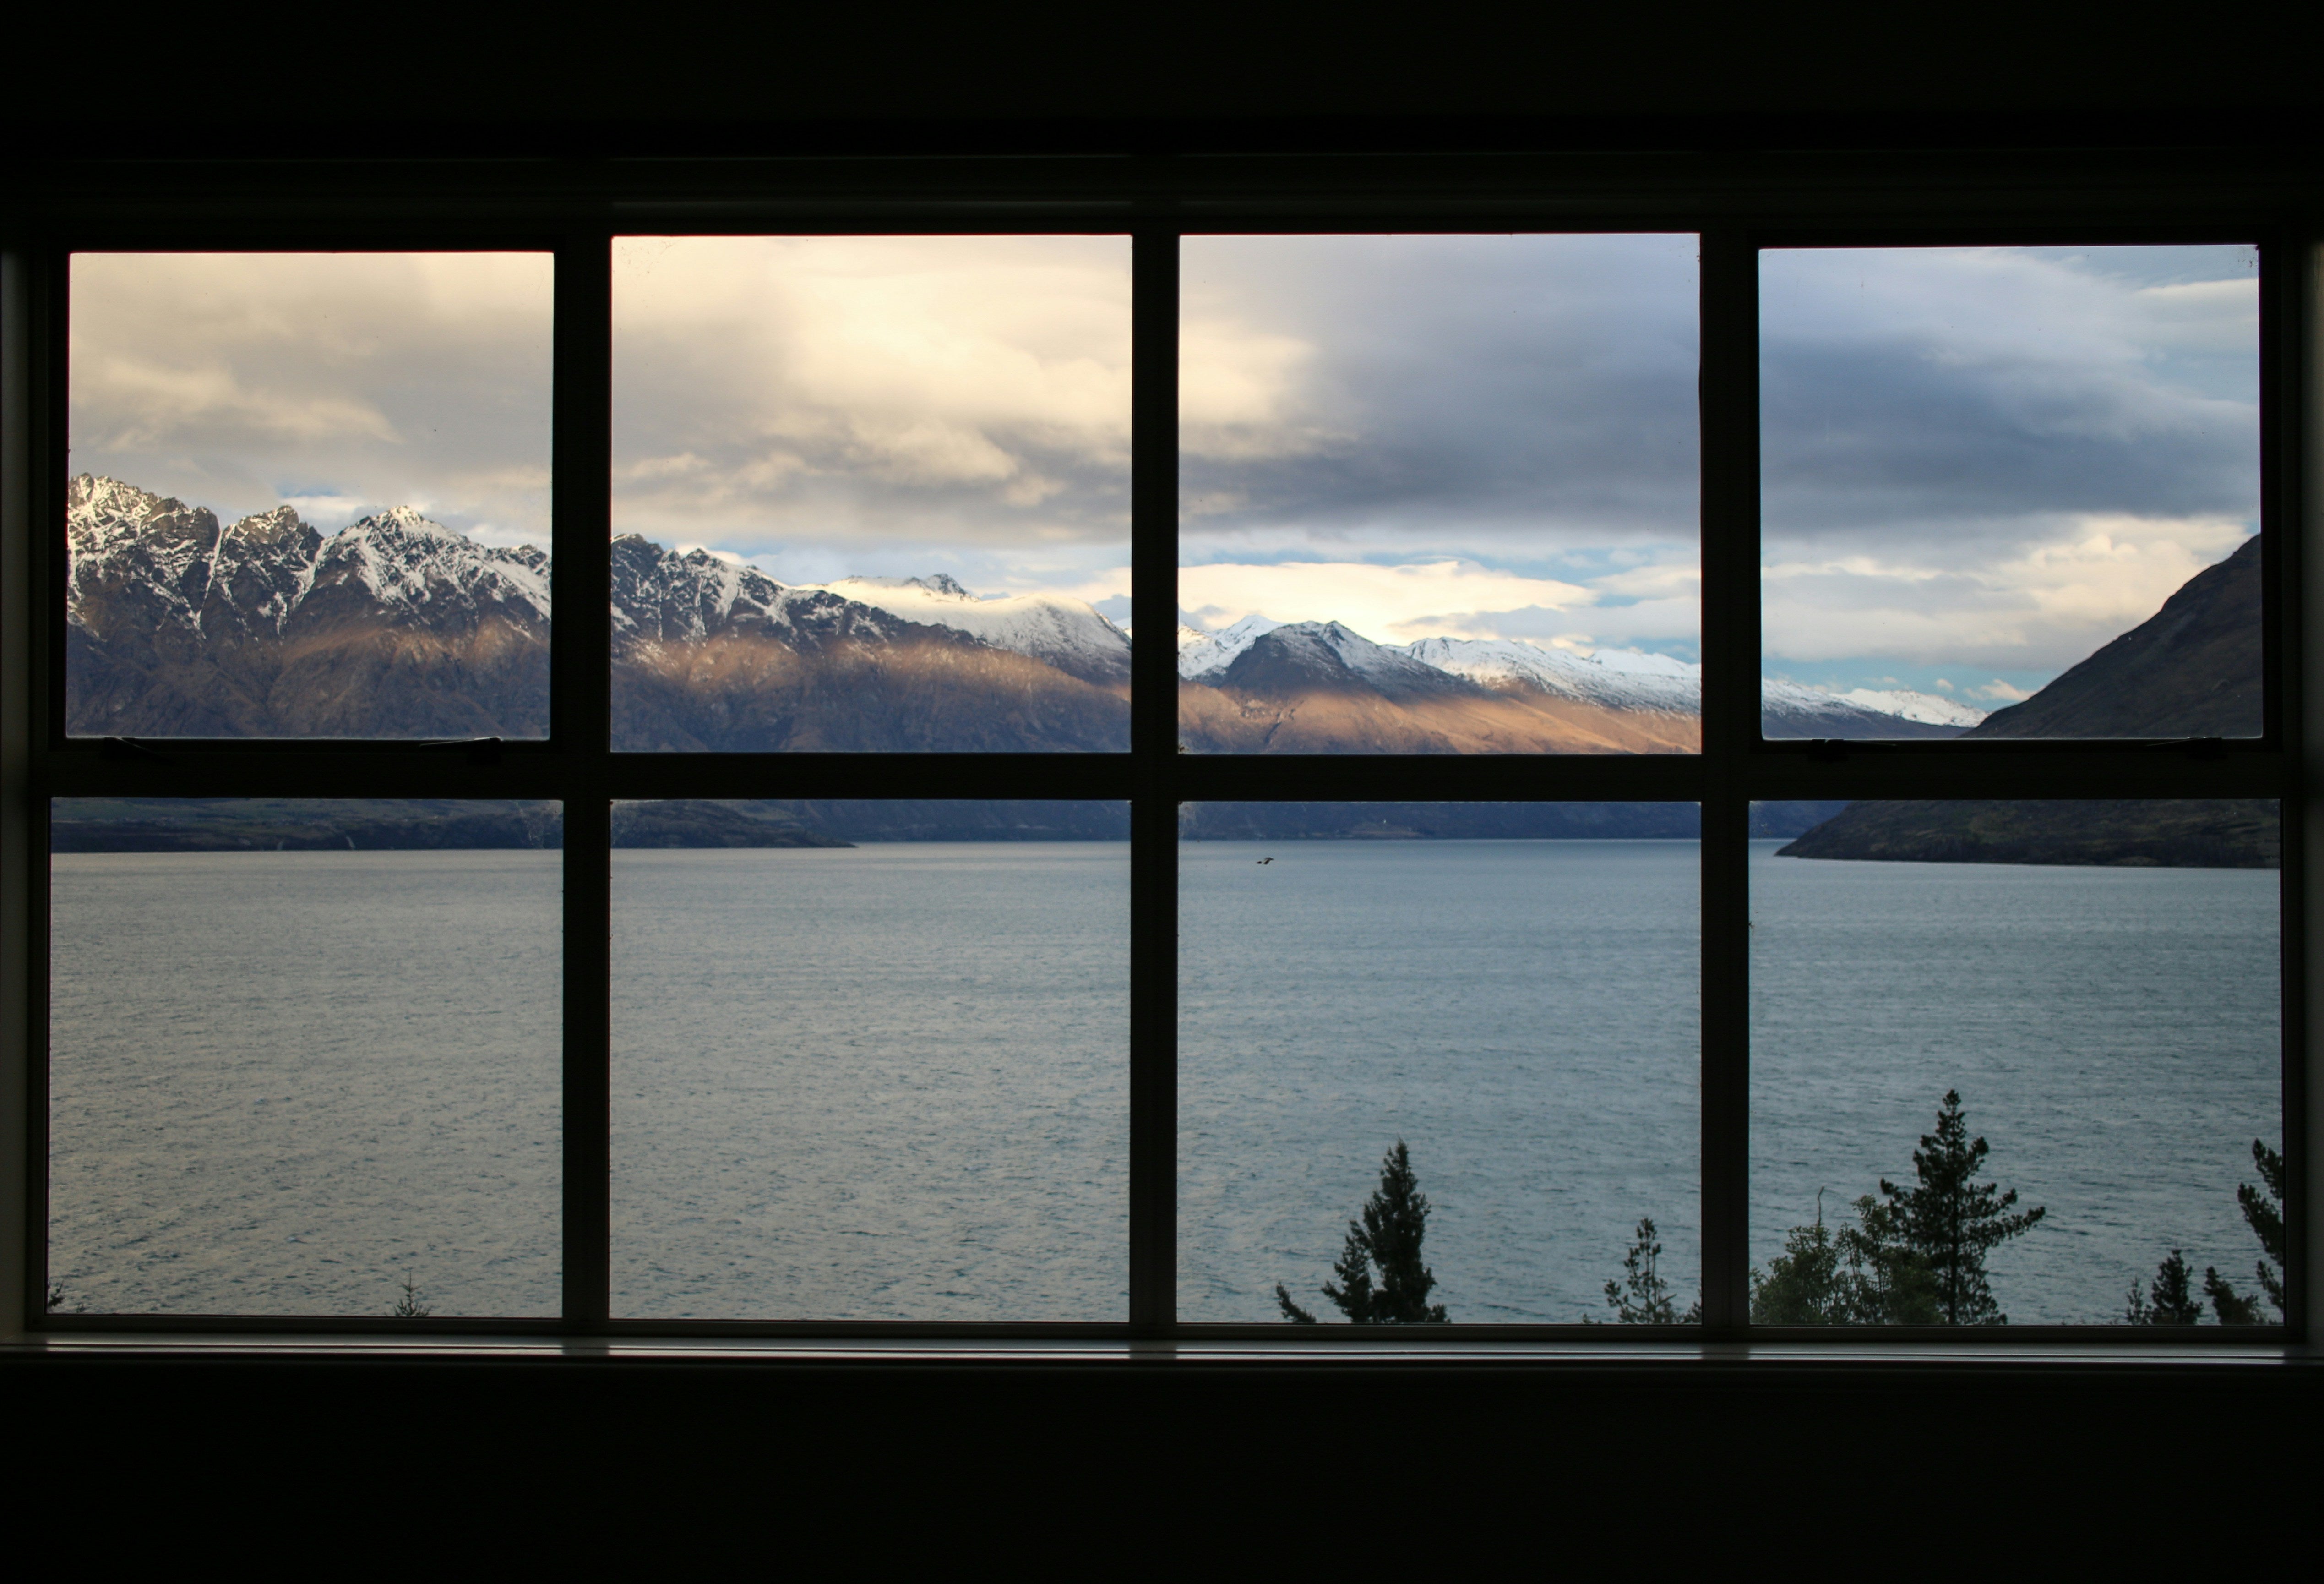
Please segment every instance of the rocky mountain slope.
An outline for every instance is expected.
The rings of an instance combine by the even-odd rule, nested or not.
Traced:
[[[212,512],[87,474],[69,486],[66,727],[73,735],[151,736],[522,737],[545,736],[548,725],[549,557],[538,549],[492,550],[401,507],[325,537],[286,506],[222,526]]]

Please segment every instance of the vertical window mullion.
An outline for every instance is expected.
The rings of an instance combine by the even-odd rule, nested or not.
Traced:
[[[563,804],[563,1319],[568,1330],[601,1329],[609,1313],[610,1219],[610,807],[607,778],[610,734],[610,615],[611,236],[595,230],[568,238],[557,248],[554,346],[551,728]]]
[[[1164,1335],[1175,1322],[1176,1254],[1177,851],[1176,848],[1176,622],[1179,244],[1176,226],[1139,226],[1133,232],[1132,536],[1133,623],[1131,747],[1133,756],[1130,1121],[1130,1322],[1141,1335]]]
[[[1739,1331],[1748,1320],[1748,765],[1759,736],[1760,598],[1758,568],[1757,273],[1756,250],[1748,234],[1734,229],[1705,231],[1702,243],[1702,525],[1704,796],[1702,812],[1702,1284],[1705,1326],[1713,1333]]]

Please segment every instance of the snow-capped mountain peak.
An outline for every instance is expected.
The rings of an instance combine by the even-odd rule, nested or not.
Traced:
[[[1121,630],[1087,602],[1047,591],[980,598],[947,574],[921,578],[845,578],[820,586],[829,593],[916,623],[952,628],[993,647],[1031,656],[1082,680],[1105,685],[1127,683],[1130,674],[1130,640]]]
[[[1283,625],[1254,614],[1242,618],[1216,633],[1207,633],[1183,624],[1178,629],[1178,669],[1181,678],[1192,681],[1204,680],[1208,673],[1221,672],[1263,635]]]
[[[1969,727],[1981,723],[1988,713],[1954,700],[1910,690],[1879,690],[1858,688],[1837,696],[1872,709],[1924,724]]]

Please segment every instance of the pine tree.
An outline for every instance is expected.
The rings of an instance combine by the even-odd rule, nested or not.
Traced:
[[[1848,1317],[1847,1283],[1841,1266],[1841,1246],[1823,1223],[1819,1190],[1817,1216],[1812,1227],[1795,1227],[1787,1234],[1784,1253],[1770,1261],[1766,1273],[1752,1269],[1750,1318],[1754,1324],[1794,1325],[1844,1323]]]
[[[433,1314],[433,1308],[421,1301],[421,1295],[413,1279],[407,1275],[401,1285],[401,1294],[390,1312],[392,1318],[405,1319],[427,1318]]]
[[[1972,1180],[1990,1151],[1985,1138],[1969,1139],[1956,1091],[1947,1091],[1933,1135],[1923,1135],[1913,1157],[1919,1186],[1903,1190],[1883,1179],[1879,1185],[1894,1213],[1897,1237],[1932,1279],[1938,1319],[1945,1324],[2006,1324],[2006,1316],[1992,1298],[1984,1270],[1985,1255],[1992,1248],[2027,1231],[2045,1216],[2043,1207],[2010,1215],[2018,1195],[1992,1182],[1978,1184]]]
[[[2239,1183],[2236,1198],[2246,1219],[2260,1241],[2266,1257],[2255,1265],[2257,1282],[2280,1316],[2288,1314],[2282,1274],[2287,1241],[2282,1207],[2286,1196],[2284,1165],[2281,1153],[2268,1148],[2259,1138],[2253,1141],[2253,1155],[2265,1190]]]
[[[2203,1290],[2210,1301],[2219,1323],[2224,1326],[2263,1324],[2256,1298],[2237,1294],[2229,1283],[2220,1278],[2215,1267],[2207,1267]]]
[[[2264,1188],[2238,1184],[2237,1200],[2245,1218],[2261,1242],[2264,1258],[2255,1264],[2255,1272],[2260,1288],[2282,1317],[2286,1313],[2282,1271],[2286,1234],[2281,1207],[2284,1191],[2284,1169],[2282,1155],[2255,1138],[2252,1153]],[[2207,1268],[2204,1288],[2222,1325],[2261,1324],[2257,1297],[2241,1295],[2213,1268]]]
[[[1383,1159],[1380,1184],[1363,1207],[1360,1221],[1351,1221],[1342,1255],[1333,1266],[1339,1283],[1325,1283],[1321,1290],[1352,1323],[1444,1322],[1448,1318],[1445,1306],[1425,1301],[1436,1281],[1421,1255],[1430,1203],[1417,1190],[1406,1143],[1400,1139]],[[1296,1323],[1316,1323],[1316,1316],[1297,1305],[1279,1283],[1275,1290],[1282,1315]]]
[[[1677,1311],[1669,1284],[1658,1275],[1658,1262],[1662,1249],[1652,1218],[1642,1218],[1636,1227],[1635,1241],[1623,1260],[1626,1274],[1622,1283],[1609,1280],[1604,1286],[1605,1300],[1621,1323],[1700,1324],[1702,1317],[1699,1300],[1682,1316]]]
[[[2190,1270],[2181,1250],[2173,1248],[2168,1257],[2158,1264],[2150,1297],[2142,1292],[2139,1282],[2134,1278],[2126,1310],[2126,1322],[2135,1325],[2189,1326],[2200,1323],[2203,1311],[2202,1301],[2194,1292]]]

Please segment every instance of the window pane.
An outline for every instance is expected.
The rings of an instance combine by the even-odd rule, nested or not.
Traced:
[[[1700,748],[1698,464],[1698,241],[1692,236],[1188,236],[1182,248],[1180,410],[1180,736],[1191,751],[1236,753],[1693,753]]]
[[[1323,1321],[1347,1317],[1321,1290],[1343,1255],[1349,1225],[1385,1182],[1397,1149],[1430,1205],[1420,1256],[1438,1283],[1408,1316],[1442,1303],[1452,1322],[1554,1322],[1686,1318],[1699,1297],[1699,816],[1695,804],[1201,803],[1182,813],[1179,1130],[1179,1317],[1185,1320],[1256,1322],[1286,1318],[1276,1289]],[[1377,1288],[1397,1261],[1370,1258]]]
[[[2224,1312],[2200,1291],[2210,1269],[2227,1285],[2227,1315],[2280,1321],[2255,1267],[2282,1267],[2237,1203],[2241,1186],[2281,1198],[2254,1153],[2282,1150],[2278,811],[2273,802],[2213,801],[1857,802],[1794,841],[1755,841],[1752,866],[1752,1069],[1754,1319],[1766,1322],[1975,1321],[2111,1323],[2126,1319],[2134,1281],[2152,1317],[2159,1269],[2178,1255],[2193,1273],[2190,1306],[2211,1324]],[[1957,1096],[1960,1137],[1943,1138]]]
[[[613,829],[613,1312],[629,1316],[839,1320],[1120,1321],[1127,1303],[1128,805],[1116,803],[696,801],[616,804]]]
[[[1130,246],[1124,236],[936,237],[631,237],[614,248],[613,742],[618,750],[1123,751],[1128,749]]]
[[[560,822],[557,805],[512,802],[59,799],[51,805],[49,1165],[49,1307],[67,1312],[379,1316],[420,1309],[443,1316],[554,1315],[560,1301]]]
[[[2256,249],[2239,245],[1772,250],[1760,255],[1765,731],[1771,737],[2164,738],[2259,736],[2262,718]]]
[[[71,267],[67,730],[76,736],[313,738],[540,737],[548,735],[552,259],[546,254],[249,255],[81,254]]]

